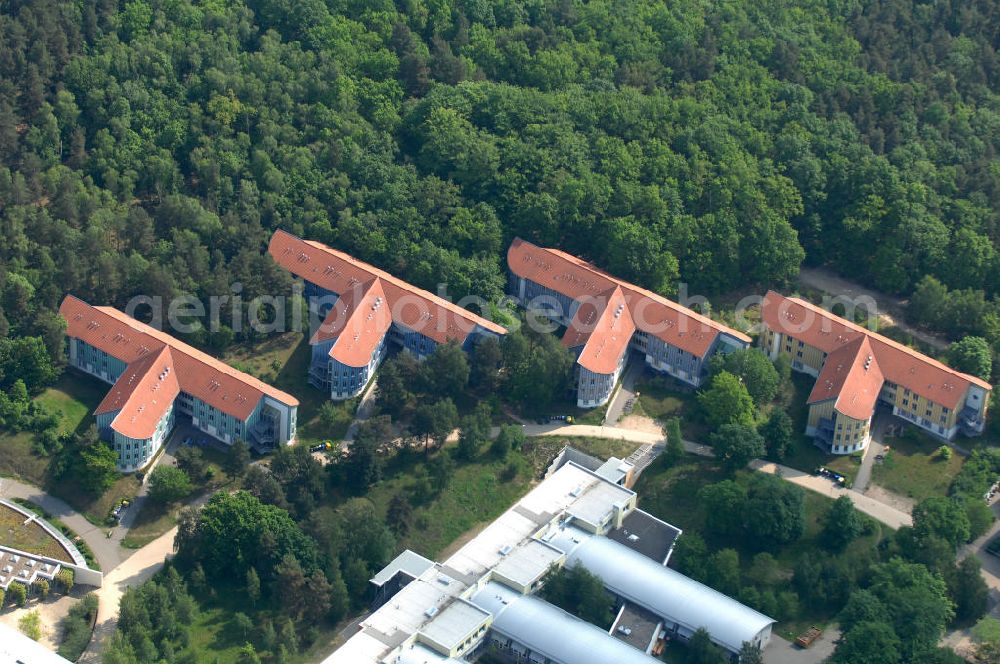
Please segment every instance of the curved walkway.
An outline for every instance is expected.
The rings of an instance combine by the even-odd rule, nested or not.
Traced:
[[[0,478],[0,497],[26,500],[40,507],[46,512],[66,525],[84,540],[91,550],[101,571],[107,573],[119,565],[131,552],[122,550],[114,540],[109,540],[106,536],[107,529],[93,524],[62,500],[48,494],[39,488],[10,478]]]
[[[846,494],[858,510],[895,529],[905,525],[912,525],[911,515],[856,491],[842,488],[825,478],[813,476],[789,467],[761,460],[756,460],[751,463],[751,467],[759,471],[778,475],[788,481],[834,499]],[[632,441],[644,445],[653,445],[664,442],[664,436],[646,432],[607,426],[581,425],[567,425],[561,426],[557,424],[537,425],[522,425],[526,436],[548,436],[555,435],[597,437]],[[711,447],[684,440],[684,445],[687,452],[703,456],[714,456]]]
[[[126,589],[140,585],[150,578],[163,567],[164,562],[173,554],[173,543],[177,531],[175,527],[146,546],[138,550],[124,562],[105,576],[103,586],[96,592],[99,603],[94,633],[90,643],[78,662],[82,664],[100,664],[105,643],[113,634],[117,626],[119,602]]]

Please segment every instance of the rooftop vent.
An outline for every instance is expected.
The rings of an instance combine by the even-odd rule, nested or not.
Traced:
[[[510,554],[513,549],[514,548],[510,545],[504,545],[503,547],[499,549],[499,554],[502,556],[506,556]]]
[[[426,610],[423,614],[428,618],[434,618],[437,614],[439,610],[437,606],[432,606]]]

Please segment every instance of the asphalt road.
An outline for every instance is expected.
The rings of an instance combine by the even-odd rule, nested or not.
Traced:
[[[621,384],[608,406],[603,424],[607,426],[614,426],[622,418],[627,401],[635,396],[635,385],[638,379],[642,374],[646,364],[641,358],[633,356],[630,360],[621,381]]]

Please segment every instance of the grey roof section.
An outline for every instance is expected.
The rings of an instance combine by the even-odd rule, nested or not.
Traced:
[[[680,529],[657,518],[640,509],[636,509],[629,513],[623,521],[622,527],[609,532],[607,537],[643,554],[661,564],[666,562],[675,542],[682,532]]]
[[[616,457],[611,457],[606,461],[594,472],[600,476],[616,484],[622,484],[630,471],[634,468],[633,464]]]
[[[661,617],[688,627],[693,631],[703,627],[710,633],[712,640],[734,652],[739,650],[743,642],[754,641],[759,634],[775,621],[727,596],[662,565],[643,555],[619,543],[603,537],[586,537],[572,550],[567,559],[567,566],[571,567],[578,563],[601,579],[609,590],[620,597],[646,609]]]
[[[529,587],[543,577],[553,565],[561,562],[565,555],[562,551],[539,540],[531,540],[516,549],[499,563],[494,569],[494,573],[503,579]]]
[[[420,634],[429,639],[432,643],[437,644],[451,651],[459,646],[469,635],[474,633],[489,620],[490,614],[473,604],[461,599],[457,599],[436,614],[433,619],[420,630]]]
[[[393,578],[398,572],[402,572],[415,579],[419,577],[428,569],[434,566],[434,562],[408,549],[400,554],[369,581],[374,585],[381,586]]]
[[[494,614],[493,631],[526,646],[534,652],[557,664],[654,664],[659,661],[612,637],[607,632],[533,596],[524,596],[499,584],[491,582],[472,598],[473,603]]]

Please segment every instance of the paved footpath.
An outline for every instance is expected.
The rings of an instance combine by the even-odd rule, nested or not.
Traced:
[[[825,478],[813,476],[792,468],[756,459],[750,466],[759,471],[778,475],[788,481],[834,499],[846,494],[851,499],[857,509],[895,529],[905,525],[912,525],[912,517],[904,512],[856,491],[845,489]],[[665,441],[663,435],[608,426],[584,425],[561,425],[557,424],[535,425],[523,425],[526,436],[580,436],[606,438],[632,441],[644,445],[655,445]],[[684,440],[685,451],[703,456],[714,456],[711,447]]]
[[[846,495],[854,504],[858,510],[895,529],[912,525],[912,516],[906,513],[854,490],[844,488],[826,478],[811,475],[789,467],[762,460],[754,460],[749,466],[761,472],[779,475],[785,480],[834,499]]]
[[[117,626],[119,605],[120,600],[126,589],[140,585],[150,578],[163,567],[165,560],[173,554],[173,546],[177,528],[175,527],[146,546],[138,550],[123,563],[105,576],[103,586],[96,592],[99,602],[96,623],[93,636],[86,650],[78,661],[81,664],[98,664],[101,660],[105,643],[113,634]]]
[[[106,537],[108,528],[94,525],[62,500],[46,493],[40,488],[9,478],[0,478],[0,497],[26,500],[37,505],[70,528],[87,544],[93,553],[100,570],[106,574],[117,566],[130,555],[131,551],[121,549],[117,541]]]

